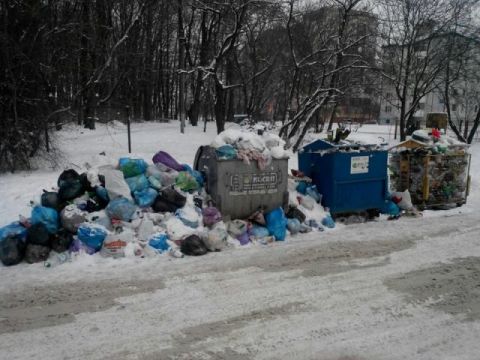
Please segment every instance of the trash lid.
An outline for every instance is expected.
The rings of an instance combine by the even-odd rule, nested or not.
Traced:
[[[343,140],[338,143],[334,143],[327,140],[323,140],[319,139],[305,146],[301,150],[301,152],[316,152],[324,150],[341,151],[349,151],[347,150],[356,151],[366,151],[381,150],[381,147],[377,144],[369,144],[357,143],[347,140]]]

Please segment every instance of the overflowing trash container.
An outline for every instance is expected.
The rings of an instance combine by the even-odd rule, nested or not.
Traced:
[[[469,190],[470,177],[469,172],[471,155],[467,152],[469,146],[449,138],[442,136],[443,141],[433,141],[427,136],[423,138],[413,138],[399,144],[390,150],[390,173],[391,189],[398,191],[410,191],[412,203],[420,209],[431,208],[439,208],[452,205],[459,206],[466,203]]]
[[[288,169],[288,158],[272,158],[269,164],[261,167],[254,161],[247,163],[238,158],[222,158],[213,146],[201,146],[197,151],[194,163],[194,169],[202,173],[205,179],[205,189],[224,216],[229,216],[233,219],[241,219],[246,218],[259,209],[268,212],[279,207],[286,208],[288,204],[288,191],[287,187]]]
[[[387,172],[388,152],[378,145],[368,145],[355,143],[344,140],[336,143],[325,140],[318,140],[301,148],[298,155],[299,169],[304,175],[311,178],[317,189],[322,195],[322,205],[329,208],[332,214],[377,210],[383,207],[388,194],[388,176]]]

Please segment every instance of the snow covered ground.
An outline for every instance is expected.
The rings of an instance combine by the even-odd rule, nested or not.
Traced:
[[[285,243],[233,249],[196,258],[177,259],[166,256],[147,258],[104,259],[99,256],[84,256],[71,263],[48,269],[41,264],[0,267],[0,359],[317,359],[338,360],[403,359],[478,359],[480,326],[480,181],[480,143],[472,146],[471,194],[465,206],[447,211],[426,211],[422,218],[377,221],[338,227],[332,231],[288,237]],[[15,220],[19,214],[29,215],[28,201],[40,195],[41,189],[54,186],[62,167],[83,168],[86,162],[93,164],[106,159],[98,153],[104,152],[113,158],[127,154],[127,139],[125,126],[118,124],[113,126],[100,126],[93,132],[74,127],[59,132],[57,141],[64,154],[60,169],[49,169],[41,165],[39,170],[0,176],[0,226]],[[157,150],[165,150],[181,162],[192,163],[197,146],[211,142],[215,134],[213,125],[204,134],[201,128],[188,127],[185,134],[178,134],[178,124],[150,124],[133,124],[133,155],[149,160]],[[370,141],[393,142],[393,128],[369,125],[362,128],[354,136]],[[289,163],[296,168],[295,156]]]

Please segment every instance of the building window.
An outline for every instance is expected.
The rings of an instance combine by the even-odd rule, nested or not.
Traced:
[[[386,99],[388,100],[392,99],[392,93],[388,92],[386,94]]]
[[[457,105],[456,104],[452,104],[452,111],[457,111]]]
[[[389,105],[385,106],[385,111],[386,113],[390,113],[392,110],[391,106],[387,106]]]
[[[424,110],[425,108],[425,103],[419,103],[418,106],[419,110]]]

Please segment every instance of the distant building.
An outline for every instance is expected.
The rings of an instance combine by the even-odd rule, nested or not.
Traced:
[[[456,45],[464,47],[466,55],[461,58],[463,70],[459,75],[451,75],[456,77],[450,87],[449,97],[452,121],[460,128],[471,125],[480,105],[480,41],[457,33],[447,33],[449,34],[437,35],[430,46],[436,46],[439,50],[446,46],[446,42],[449,37],[454,36]],[[424,123],[426,114],[446,112],[445,98],[443,78],[444,73],[440,73],[435,83],[434,89],[426,94],[420,101],[414,113],[414,120],[418,123]],[[400,119],[400,104],[396,95],[394,85],[383,78],[381,88],[379,95],[380,113],[379,111],[378,123],[383,124],[394,124]],[[384,56],[392,56],[392,46],[382,48]],[[417,56],[425,56],[423,46],[418,46]],[[410,108],[410,104],[407,100],[407,108]],[[456,64],[454,62],[452,68],[456,68]],[[437,59],[441,62],[445,59]]]
[[[341,89],[346,93],[338,98],[338,104],[335,113],[335,121],[344,122],[372,122],[378,118],[379,110],[378,98],[375,89],[376,80],[371,71],[365,68],[355,68],[343,73],[339,80]],[[376,67],[376,56],[378,25],[378,19],[373,13],[362,11],[353,11],[346,30],[346,38],[355,44],[348,49],[348,55],[344,59],[344,66],[357,60],[360,55],[364,65]],[[320,43],[325,42],[325,28],[335,29],[339,26],[340,8],[332,6],[318,9],[307,13],[304,17],[304,26],[313,28],[312,34],[317,34],[316,40]],[[329,116],[328,112],[323,115]]]

